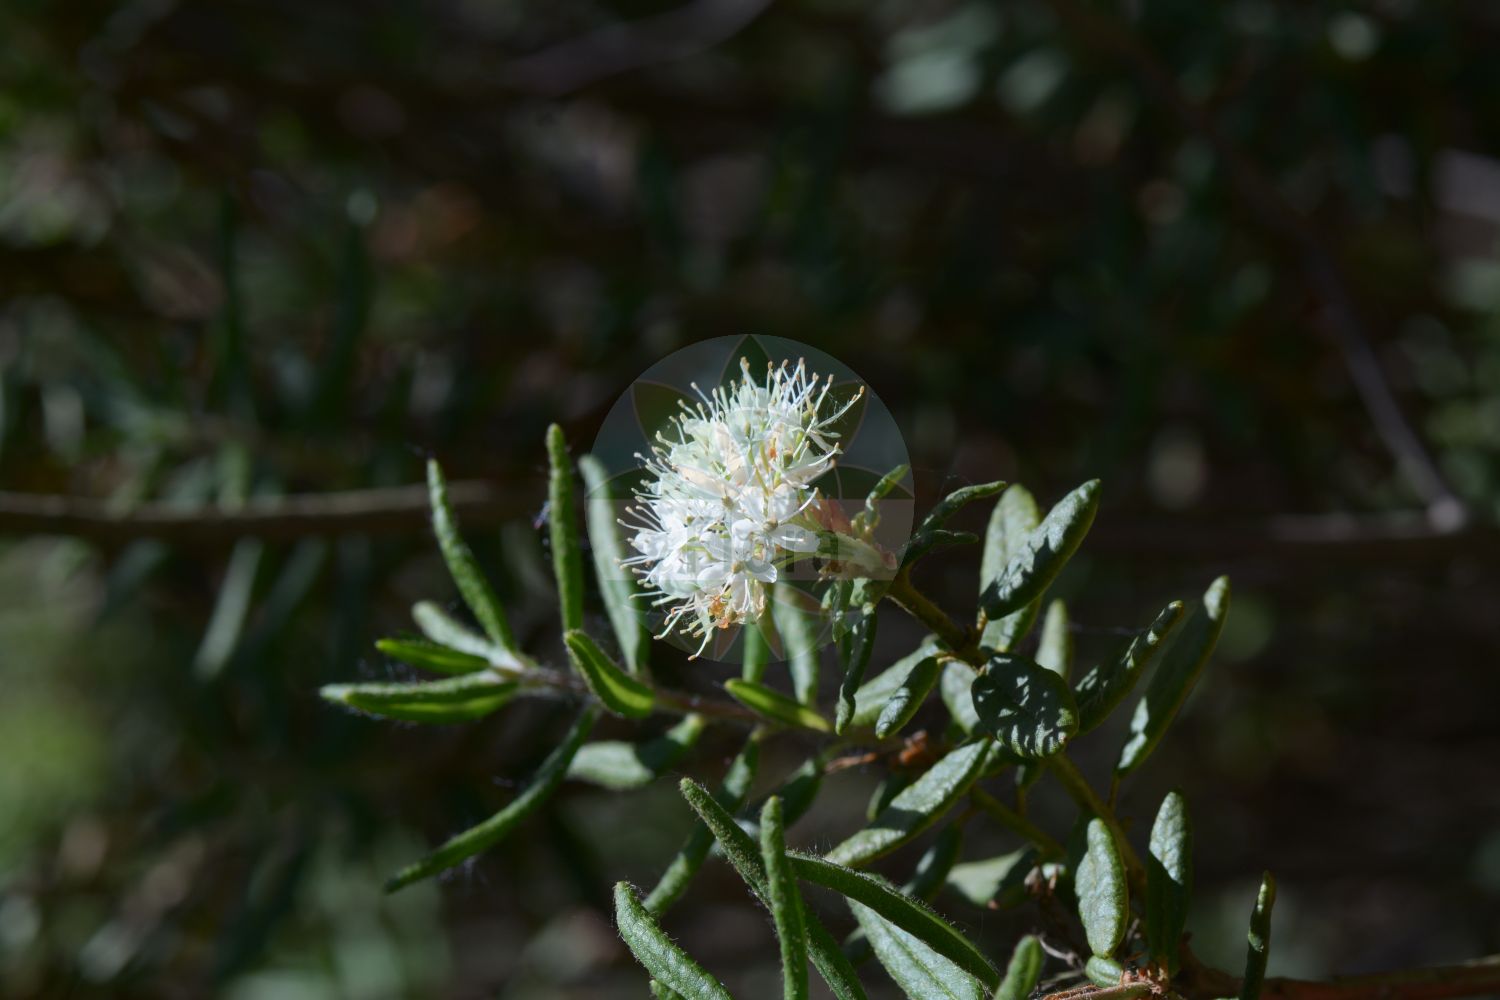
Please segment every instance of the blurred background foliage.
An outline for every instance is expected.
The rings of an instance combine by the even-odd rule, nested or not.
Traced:
[[[604,892],[617,877],[650,883],[689,823],[669,780],[632,799],[573,787],[501,849],[446,880],[383,898],[379,882],[404,859],[492,811],[555,739],[567,706],[523,709],[458,729],[404,728],[337,713],[315,697],[321,682],[393,675],[370,642],[405,627],[413,599],[453,599],[419,516],[356,531],[286,527],[249,538],[215,518],[283,496],[417,483],[430,453],[456,478],[491,484],[467,531],[540,656],[557,657],[541,530],[543,427],[561,420],[579,453],[631,379],[676,346],[714,335],[767,333],[815,344],[860,372],[902,423],[924,501],[958,481],[1023,480],[1047,503],[1087,476],[1106,480],[1097,532],[1065,578],[1085,659],[1222,570],[1235,576],[1236,608],[1208,684],[1126,807],[1143,824],[1166,787],[1185,786],[1200,826],[1194,947],[1234,968],[1257,873],[1270,866],[1283,885],[1272,971],[1312,975],[1452,960],[1500,949],[1499,675],[1500,289],[1500,11],[1485,3],[1378,3],[744,0],[238,2],[8,0],[0,12],[0,560],[0,992],[14,997],[637,997],[645,986],[610,930]],[[778,978],[772,932],[725,870],[708,868],[668,926],[736,991],[769,996]],[[875,775],[841,773],[792,840],[824,847],[857,825]],[[972,606],[974,555],[933,558],[921,582],[955,608]],[[953,919],[998,948],[1024,925],[945,899]],[[663,667],[689,686],[726,675],[661,652]],[[893,619],[876,657],[898,655],[917,632]],[[710,737],[693,773],[713,774],[734,745]],[[142,509],[169,525],[131,527]],[[36,495],[69,499],[36,515]]]

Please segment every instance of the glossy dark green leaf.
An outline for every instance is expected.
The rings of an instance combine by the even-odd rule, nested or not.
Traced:
[[[1099,480],[1092,480],[1079,487],[1062,499],[1033,531],[999,574],[986,582],[980,603],[989,619],[999,619],[1022,608],[1042,595],[1078,547],[1093,521],[1099,501]]]
[[[826,719],[807,706],[782,693],[764,685],[738,679],[732,679],[724,683],[725,689],[734,699],[767,719],[781,724],[827,732],[832,728]]]
[[[906,843],[930,826],[960,799],[983,772],[994,745],[985,739],[962,746],[948,753],[912,784],[900,792],[869,826],[861,830],[828,852],[828,859],[837,864],[855,866],[866,864]]]
[[[634,573],[621,564],[627,553],[620,524],[617,499],[611,495],[607,472],[601,462],[593,456],[584,456],[577,462],[585,484],[585,519],[600,596],[617,640],[625,666],[632,675],[639,676],[645,671],[650,635],[639,601],[640,590]]]
[[[1039,980],[1044,960],[1044,953],[1037,938],[1030,934],[1021,938],[1014,949],[1003,980],[993,1000],[1029,1000]]]
[[[1077,867],[1074,884],[1079,906],[1079,913],[1090,949],[1096,955],[1109,957],[1123,940],[1129,916],[1128,887],[1125,869],[1117,843],[1105,822],[1096,817],[1089,822],[1087,829],[1087,848]]]
[[[1070,623],[1065,604],[1061,599],[1054,599],[1049,603],[1043,622],[1036,658],[1036,662],[1067,680],[1071,676],[1073,657],[1073,641],[1070,629]]]
[[[840,865],[821,857],[789,851],[795,871],[801,879],[833,890],[853,901],[864,905],[954,963],[992,989],[999,985],[999,974],[975,945],[923,903],[908,896],[880,877]]]
[[[878,719],[890,697],[899,689],[909,673],[919,662],[933,654],[938,647],[936,640],[929,636],[915,650],[863,682],[854,694],[855,705],[850,724],[857,727],[872,727]]]
[[[580,630],[570,630],[564,637],[570,657],[587,684],[607,710],[621,716],[639,718],[650,714],[656,698],[651,688],[626,673],[611,660],[588,635]]]
[[[652,913],[661,914],[679,899],[702,864],[714,842],[714,835],[702,821],[695,824],[685,843],[645,900],[645,905]],[[759,742],[752,738],[748,740],[730,766],[712,799],[722,809],[730,813],[742,808],[749,794],[759,764]]]
[[[972,681],[972,700],[982,728],[1015,755],[1027,759],[1039,759],[1058,753],[1078,730],[1078,716],[1073,697],[1066,684],[1058,675],[1026,658],[1002,653],[991,657],[982,673]]]
[[[775,587],[771,606],[772,620],[779,634],[791,677],[793,690],[797,700],[804,705],[814,705],[818,698],[820,651],[818,620],[815,603],[806,595],[785,583],[778,583]]]
[[[1028,847],[1004,855],[956,864],[950,872],[946,881],[948,886],[973,905],[984,908],[997,901],[1002,905],[1008,905],[1019,900],[1024,891],[1025,878],[1037,859],[1036,849]]]
[[[782,807],[781,800],[773,795],[765,802],[760,815],[761,859],[766,875],[769,902],[780,947],[783,971],[783,1000],[806,1000],[808,994],[807,955],[807,940],[801,895],[786,855]]]
[[[1001,480],[962,487],[950,493],[935,505],[919,526],[917,534],[944,526],[951,516],[963,507],[977,500],[997,495],[1006,489],[1008,484]]]
[[[589,743],[582,747],[571,762],[567,775],[569,780],[578,780],[614,790],[628,790],[641,787],[656,779],[678,762],[697,741],[704,728],[704,722],[699,715],[688,715],[662,736],[640,743],[613,740]]]
[[[1134,687],[1149,664],[1162,648],[1182,616],[1182,603],[1174,601],[1162,610],[1149,628],[1136,636],[1113,658],[1090,669],[1078,682],[1074,691],[1080,718],[1080,732],[1087,732],[1098,726]]]
[[[1251,917],[1247,940],[1246,966],[1239,996],[1240,1000],[1259,1000],[1264,983],[1269,951],[1272,912],[1274,907],[1276,892],[1276,881],[1268,870],[1263,876]]]
[[[840,686],[834,726],[835,733],[842,734],[851,723],[855,708],[855,694],[861,685],[870,659],[876,628],[876,618],[873,611],[858,612],[847,615],[850,620],[847,631],[837,639],[837,644],[843,668],[843,676]]]
[[[400,871],[387,882],[387,891],[392,891],[451,867],[499,842],[521,821],[544,803],[562,782],[572,758],[585,741],[600,713],[593,705],[585,708],[561,742],[545,759],[524,790],[505,807],[484,822],[453,837],[425,858]]]
[[[548,429],[546,442],[549,461],[549,506],[548,521],[554,571],[557,587],[563,632],[581,629],[583,625],[583,579],[581,546],[578,535],[575,487],[573,477],[573,468],[564,434],[560,426],[553,424]]]
[[[938,681],[941,665],[936,657],[930,656],[919,661],[907,674],[901,684],[886,702],[875,725],[875,736],[884,739],[901,730],[910,722]]]
[[[966,734],[971,734],[980,728],[980,719],[974,704],[972,690],[977,674],[966,662],[950,661],[945,665],[939,684],[940,695],[954,723]]]
[[[656,922],[627,882],[618,882],[614,889],[615,916],[617,929],[622,939],[635,957],[657,982],[689,1000],[733,1000],[728,991],[669,938]]]
[[[1120,753],[1115,772],[1120,775],[1128,774],[1142,763],[1158,744],[1196,683],[1220,635],[1231,602],[1228,577],[1219,577],[1206,591],[1202,603],[1192,614],[1153,675],[1131,719],[1129,735]]]
[[[509,702],[516,694],[520,684],[492,672],[419,683],[374,683],[325,685],[319,692],[325,700],[384,717],[406,721],[432,723],[453,723],[470,721],[487,715]]]
[[[1028,538],[1040,522],[1041,516],[1032,494],[1022,486],[1012,485],[1003,493],[993,509],[987,527],[981,560],[980,581],[981,597],[989,582],[997,578],[1013,558],[1020,555]],[[986,620],[980,643],[988,648],[1003,652],[1012,649],[1030,629],[1037,615],[1039,601],[1033,601],[998,620]]]
[[[472,673],[485,670],[489,665],[486,659],[425,640],[387,638],[378,640],[375,645],[380,652],[393,659],[409,665],[435,672],[452,675]]]
[[[1174,790],[1166,796],[1158,811],[1151,831],[1147,864],[1145,928],[1151,959],[1173,973],[1178,968],[1179,944],[1186,925],[1192,882],[1192,830],[1184,796]]]
[[[437,462],[430,459],[427,466],[428,484],[433,526],[440,550],[459,592],[489,639],[504,651],[515,652],[517,647],[503,606],[479,567],[469,547],[461,537],[455,516],[448,501],[446,481]],[[429,635],[436,641],[443,642],[439,637]]]
[[[987,992],[978,979],[910,933],[893,924],[868,907],[851,900],[849,904],[877,959],[897,985],[911,1000],[986,1000]]]

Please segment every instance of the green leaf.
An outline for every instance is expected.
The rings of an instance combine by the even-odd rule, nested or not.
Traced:
[[[1179,791],[1173,791],[1166,796],[1157,814],[1151,831],[1147,867],[1145,930],[1152,961],[1174,973],[1179,965],[1179,945],[1186,925],[1192,881],[1192,829],[1184,797]]]
[[[676,726],[660,736],[642,743],[619,741],[599,741],[583,746],[571,762],[567,775],[568,779],[583,781],[613,790],[628,790],[642,787],[659,777],[669,768],[676,764],[697,741],[705,727],[701,717],[695,714],[684,717]]]
[[[548,428],[546,441],[549,460],[549,509],[548,520],[554,570],[559,598],[563,632],[581,629],[583,625],[583,580],[581,550],[577,531],[575,494],[572,465],[563,431],[556,423]]]
[[[884,739],[904,728],[920,708],[938,680],[940,668],[939,662],[936,657],[929,656],[919,661],[907,674],[900,686],[887,701],[875,725],[876,738]]]
[[[841,735],[851,723],[855,707],[855,694],[863,680],[872,650],[876,626],[876,618],[872,611],[851,613],[848,617],[852,618],[846,633],[839,637],[837,644],[844,669],[835,716],[834,731]]]
[[[731,679],[724,683],[725,689],[734,699],[767,719],[787,725],[828,732],[831,728],[827,720],[810,708],[767,686],[739,679]]]
[[[770,655],[770,648],[759,624],[751,622],[743,625],[740,631],[742,647],[742,679],[749,682],[762,683]]]
[[[977,741],[951,751],[908,787],[902,790],[868,827],[859,831],[829,852],[827,856],[831,862],[842,865],[863,865],[905,844],[930,826],[960,799],[983,772],[994,745],[988,741]]]
[[[485,633],[493,643],[507,652],[514,653],[517,647],[504,609],[488,581],[483,575],[472,552],[460,535],[456,519],[448,501],[446,481],[436,460],[429,460],[427,467],[429,493],[433,526],[442,556],[461,595]],[[444,641],[434,636],[428,636],[439,642]]]
[[[869,491],[862,511],[856,514],[852,520],[852,526],[857,534],[871,531],[878,525],[880,518],[878,504],[895,489],[908,474],[910,468],[906,465],[898,465],[883,476]]]
[[[1006,489],[1008,484],[1002,481],[991,482],[966,486],[952,492],[936,504],[924,519],[918,529],[918,534],[943,526],[950,517],[960,509],[973,501],[997,495]]]
[[[1093,955],[1088,960],[1085,967],[1085,975],[1095,985],[1102,988],[1107,988],[1119,986],[1124,975],[1124,967],[1113,959],[1099,955]]]
[[[869,908],[851,900],[849,905],[880,963],[906,996],[918,1000],[986,1000],[986,991],[979,981],[956,964],[938,953],[913,935],[899,928]]]
[[[619,934],[633,955],[658,983],[690,1000],[733,1000],[728,991],[669,938],[638,899],[632,887],[627,882],[618,882],[614,888],[615,919]]]
[[[786,824],[792,824],[802,817],[811,806],[820,790],[824,771],[824,763],[817,755],[807,760],[788,776],[776,792],[783,800]]]
[[[388,657],[409,665],[445,674],[466,674],[484,670],[490,665],[485,658],[450,648],[435,642],[420,640],[385,638],[376,641],[376,648]]]
[[[497,659],[512,663],[518,663],[514,656],[501,650],[487,639],[458,621],[433,602],[422,600],[412,607],[411,613],[417,626],[429,640],[436,644],[490,663]]]
[[[1153,675],[1145,693],[1137,705],[1130,724],[1130,733],[1120,753],[1115,773],[1122,776],[1139,766],[1160,742],[1170,724],[1195,685],[1220,635],[1230,604],[1230,590],[1228,577],[1220,577],[1211,584],[1204,596],[1202,604],[1192,614]]]
[[[909,895],[929,902],[945,884],[959,857],[962,845],[962,826],[958,823],[951,823],[940,831],[928,849],[919,860],[910,880],[902,887],[902,891]]]
[[[1087,829],[1087,848],[1077,867],[1074,883],[1079,905],[1079,912],[1089,947],[1095,955],[1109,957],[1123,940],[1129,915],[1127,878],[1118,847],[1105,821],[1096,817],[1089,822]]]
[[[998,575],[988,580],[981,596],[981,604],[988,618],[994,620],[1019,610],[1042,595],[1078,547],[1093,521],[1099,501],[1099,480],[1091,480],[1064,497],[1032,532]]]
[[[1036,658],[1036,662],[1067,680],[1071,675],[1073,656],[1073,642],[1065,603],[1060,599],[1054,599],[1049,604],[1043,622]]]
[[[1003,493],[993,509],[986,531],[981,562],[980,581],[981,597],[987,584],[1001,574],[1012,559],[1020,554],[1027,539],[1040,522],[1040,514],[1032,494],[1022,486],[1013,485]],[[1030,629],[1037,615],[1039,601],[1032,601],[1023,607],[997,620],[985,622],[980,645],[1002,652],[1010,650]]]
[[[1239,996],[1240,1000],[1258,1000],[1264,983],[1269,951],[1272,912],[1276,894],[1276,881],[1268,870],[1263,876],[1251,918],[1247,939],[1247,951],[1246,966]]]
[[[814,602],[800,591],[786,583],[776,583],[771,604],[772,620],[781,638],[792,680],[793,690],[798,701],[805,705],[813,705],[817,702],[819,679],[819,635],[814,611],[806,606]]]
[[[1021,938],[1014,949],[1003,980],[993,1000],[1028,1000],[1039,981],[1044,957],[1039,941],[1031,934]]]
[[[319,692],[325,700],[384,717],[412,722],[451,723],[471,721],[491,713],[510,701],[519,689],[518,683],[490,672],[461,676],[439,681],[416,683],[378,683],[325,685]]]
[[[654,1000],[680,1000],[681,995],[670,989],[653,978],[648,985]]]
[[[649,647],[649,630],[637,603],[640,592],[634,573],[621,564],[627,553],[621,534],[615,497],[611,495],[606,468],[593,455],[585,455],[577,462],[585,484],[585,518],[601,599],[615,635],[627,670],[634,676],[640,676],[645,669]]]
[[[581,713],[560,744],[548,755],[524,790],[504,808],[482,823],[453,837],[425,858],[400,871],[387,882],[386,891],[393,891],[451,867],[499,842],[522,820],[546,801],[564,779],[571,760],[586,739],[599,715],[595,706],[588,706]]]
[[[707,856],[715,838],[707,826],[700,821],[693,828],[683,846],[646,899],[644,904],[652,913],[661,914],[679,899]],[[758,768],[760,744],[753,738],[747,741],[731,765],[713,796],[713,801],[721,808],[732,812],[743,808]]]
[[[991,657],[984,670],[972,683],[972,701],[982,729],[991,734],[1005,747],[1022,758],[1035,759],[1047,757],[1060,751],[1078,730],[1078,713],[1071,693],[1058,675],[1023,657],[1000,653]]]
[[[1034,865],[1037,855],[1035,849],[1028,847],[1010,853],[986,859],[956,864],[949,873],[946,884],[973,905],[983,908],[998,900],[1004,906],[1018,900],[1023,891],[1026,875]]]
[[[795,870],[801,879],[831,889],[872,910],[978,979],[992,990],[998,985],[1000,977],[981,952],[959,932],[924,904],[909,897],[880,877],[840,865],[823,858],[798,852],[788,852]]]
[[[681,787],[684,797],[699,815],[705,826],[717,840],[723,854],[759,899],[769,906],[769,885],[758,846],[750,835],[738,825],[723,804],[689,779],[684,779]],[[864,1000],[864,994],[852,967],[832,936],[817,918],[804,910],[804,918],[808,936],[809,954],[815,966],[838,1000]]]
[[[783,1000],[806,1000],[808,994],[807,955],[807,939],[803,916],[803,903],[786,854],[781,800],[773,795],[765,802],[760,815],[761,857],[767,878],[769,902],[780,946],[783,971]]]
[[[651,688],[627,674],[612,661],[587,634],[579,630],[571,630],[565,633],[564,640],[572,660],[589,687],[608,711],[621,716],[639,718],[649,714],[654,704],[654,693]]]
[[[910,672],[919,662],[933,654],[938,647],[937,641],[930,635],[911,653],[903,657],[873,677],[863,682],[854,694],[855,706],[849,725],[859,727],[873,726],[878,719],[888,700],[901,686]]]
[[[980,719],[974,704],[972,689],[977,673],[966,664],[958,661],[950,661],[944,669],[939,685],[940,695],[955,724],[968,736],[980,728]]]
[[[1175,600],[1162,610],[1147,630],[1135,636],[1112,661],[1095,665],[1077,684],[1074,692],[1079,711],[1080,732],[1087,732],[1101,724],[1136,684],[1147,667],[1164,645],[1181,618],[1183,605]]]

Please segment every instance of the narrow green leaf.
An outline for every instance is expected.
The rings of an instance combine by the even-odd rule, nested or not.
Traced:
[[[944,827],[918,862],[909,881],[902,888],[902,892],[930,903],[945,884],[960,855],[963,837],[961,824],[955,822]]]
[[[1274,907],[1276,892],[1276,881],[1268,870],[1263,876],[1251,918],[1247,939],[1247,951],[1246,966],[1239,996],[1240,1000],[1258,1000],[1264,983],[1269,951],[1272,912]]]
[[[861,685],[869,662],[876,628],[876,617],[871,611],[856,614],[846,634],[840,637],[837,643],[844,669],[835,716],[834,731],[839,734],[843,733],[851,723],[855,708],[855,693]]]
[[[1028,1000],[1039,981],[1045,957],[1037,938],[1030,934],[1021,938],[1014,949],[1003,980],[993,1000]]]
[[[1078,713],[1071,693],[1058,675],[1028,659],[1010,654],[994,654],[972,685],[972,701],[982,729],[991,734],[1012,753],[1023,758],[1040,759],[1059,752],[1078,730]]]
[[[1147,630],[1137,635],[1110,661],[1096,665],[1079,680],[1074,692],[1079,711],[1080,731],[1086,733],[1101,724],[1137,683],[1146,668],[1163,647],[1182,617],[1182,603],[1174,600],[1162,610]]]
[[[872,794],[866,808],[866,822],[873,822],[890,804],[896,795],[911,785],[916,776],[905,770],[890,770],[884,775]]]
[[[585,486],[585,519],[600,596],[617,640],[627,670],[634,676],[640,676],[646,668],[650,634],[636,598],[640,591],[634,574],[621,563],[627,552],[618,518],[616,499],[611,495],[607,472],[602,463],[591,454],[580,458],[578,464]]]
[[[1011,557],[1002,572],[987,581],[980,600],[988,619],[995,620],[1018,610],[1041,596],[1056,577],[1086,535],[1097,510],[1099,498],[1099,480],[1091,480],[1064,497],[1029,535],[1019,551]]]
[[[972,688],[976,678],[976,672],[966,664],[958,661],[951,661],[945,666],[939,685],[940,695],[955,724],[967,735],[981,728],[980,719],[974,704]]]
[[[760,815],[761,857],[767,878],[769,902],[780,946],[783,971],[783,1000],[806,1000],[808,994],[807,955],[807,940],[801,895],[786,856],[781,799],[773,796],[766,801]]]
[[[978,543],[980,537],[973,532],[934,528],[915,535],[906,546],[902,559],[903,565],[910,566],[933,550],[961,545]]]
[[[579,630],[569,630],[564,638],[570,657],[589,687],[608,711],[621,716],[639,718],[649,714],[654,704],[654,694],[651,688],[627,674],[612,661],[587,634]]]
[[[514,653],[517,647],[504,609],[493,589],[482,573],[472,552],[460,535],[457,522],[448,500],[446,481],[436,460],[429,460],[427,467],[428,484],[433,526],[443,558],[460,593],[486,635],[503,650]],[[434,636],[428,636],[439,642],[444,641]]]
[[[904,728],[920,708],[939,678],[940,664],[936,657],[929,656],[919,661],[908,673],[900,686],[887,701],[875,725],[875,736],[884,739]]]
[[[471,630],[434,603],[429,601],[420,601],[412,607],[411,613],[415,622],[426,638],[436,644],[490,663],[497,659],[515,663],[514,657],[500,649],[483,636]]]
[[[742,653],[742,668],[741,679],[754,683],[762,683],[770,656],[770,647],[758,623],[746,623],[741,629]]]
[[[879,503],[895,489],[908,474],[910,468],[905,465],[898,465],[882,477],[871,490],[866,498],[863,511],[856,514],[852,523],[856,532],[870,532],[879,524],[880,518]]]
[[[642,904],[628,882],[618,882],[614,888],[615,917],[619,935],[635,957],[657,982],[689,1000],[733,1000],[728,991],[669,938]]]
[[[577,530],[575,494],[572,465],[563,431],[556,423],[548,428],[546,441],[549,460],[549,510],[548,519],[554,571],[559,597],[563,632],[581,629],[583,625],[583,581],[581,551]]]
[[[1124,975],[1124,967],[1113,959],[1099,955],[1093,955],[1088,960],[1085,967],[1085,975],[1096,986],[1106,989],[1119,986]]]
[[[792,680],[793,691],[797,700],[804,705],[813,705],[817,702],[819,681],[819,637],[815,615],[805,606],[812,601],[787,583],[777,583],[773,591],[772,620],[781,638]]]
[[[986,1000],[986,991],[977,979],[909,933],[892,924],[870,908],[851,900],[849,905],[880,963],[906,996],[915,1000]]]
[[[453,837],[425,858],[400,871],[387,882],[386,891],[393,891],[446,869],[498,843],[522,820],[549,798],[564,778],[572,758],[586,739],[599,715],[595,706],[587,706],[562,741],[545,759],[525,789],[504,808],[482,823]]]
[[[1028,847],[1003,855],[954,865],[947,878],[946,884],[973,905],[984,908],[995,902],[1003,906],[1018,901],[1024,890],[1025,878],[1037,859],[1036,849]]]
[[[973,501],[997,495],[1006,489],[1008,484],[1001,480],[962,487],[950,493],[935,505],[918,527],[918,534],[942,527],[953,514]]]
[[[769,886],[758,846],[750,835],[738,825],[723,804],[687,778],[681,786],[684,797],[699,815],[705,826],[717,840],[723,854],[763,904],[769,905]],[[817,918],[804,908],[804,920],[808,935],[809,957],[838,1000],[864,1000],[865,996],[852,966],[842,952],[837,942]]]
[[[724,683],[725,690],[737,701],[770,720],[787,725],[828,732],[831,728],[827,720],[810,708],[779,692],[764,685],[738,679],[731,679]]]
[[[1040,522],[1041,516],[1032,494],[1022,486],[1013,485],[1003,493],[993,509],[986,531],[981,561],[980,582],[981,597],[987,584],[1001,574],[1012,559],[1020,554],[1027,539]],[[997,620],[985,622],[981,638],[981,646],[1003,652],[1011,650],[1029,631],[1037,616],[1039,601],[1034,600],[1023,607]]]
[[[328,701],[389,718],[414,722],[451,723],[471,721],[497,710],[514,697],[520,685],[491,672],[471,674],[438,681],[415,683],[377,683],[325,685],[319,695]]]
[[[1079,912],[1089,947],[1095,955],[1109,957],[1123,940],[1129,915],[1127,878],[1118,845],[1105,822],[1097,817],[1090,820],[1087,830],[1087,848],[1077,867],[1074,883],[1079,905]]]
[[[1142,763],[1158,744],[1196,683],[1216,643],[1229,610],[1230,590],[1228,577],[1219,577],[1206,591],[1201,605],[1193,613],[1154,674],[1132,717],[1129,736],[1121,750],[1116,769],[1118,775],[1128,774]]]
[[[799,878],[829,888],[856,902],[864,905],[977,978],[992,990],[997,986],[1001,977],[975,945],[923,903],[908,896],[880,877],[840,865],[823,858],[794,851],[787,853]]]
[[[855,707],[849,724],[856,727],[873,726],[884,709],[886,703],[900,688],[907,676],[917,664],[934,653],[938,647],[937,641],[930,635],[911,653],[903,657],[876,675],[864,681],[854,694]]]
[[[652,913],[661,914],[680,898],[706,857],[715,839],[711,831],[701,821],[695,824],[684,845],[645,900],[645,905]],[[732,812],[742,808],[749,794],[759,764],[759,743],[753,738],[747,741],[729,768],[712,798],[722,809]]]
[[[1054,599],[1049,604],[1043,622],[1036,659],[1038,663],[1067,680],[1071,675],[1073,656],[1073,642],[1065,603],[1060,599]]]
[[[824,771],[824,762],[818,755],[807,760],[788,776],[775,793],[782,798],[784,804],[785,822],[789,825],[801,818],[811,806],[820,790]]]
[[[947,754],[912,784],[900,792],[869,826],[859,831],[827,853],[828,859],[836,864],[855,866],[866,864],[908,842],[935,822],[964,795],[983,772],[994,746],[989,740],[981,740],[960,747]]]
[[[681,995],[653,978],[648,985],[654,1000],[680,1000]]]
[[[445,674],[465,674],[485,670],[489,665],[485,658],[461,651],[430,641],[387,638],[376,641],[376,648],[388,657],[409,665]]]
[[[675,726],[659,737],[640,743],[620,741],[602,741],[590,743],[582,747],[571,762],[567,775],[570,780],[579,780],[613,790],[630,790],[649,784],[678,762],[697,741],[705,727],[702,717],[694,714],[686,716]]]
[[[1174,973],[1179,965],[1179,944],[1186,925],[1192,881],[1192,829],[1184,797],[1179,791],[1173,791],[1166,796],[1157,814],[1151,831],[1147,869],[1145,930],[1152,961]]]

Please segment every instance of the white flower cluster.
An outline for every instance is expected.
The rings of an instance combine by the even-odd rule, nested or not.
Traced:
[[[694,385],[702,401],[692,408],[685,403],[653,447],[651,457],[638,456],[652,475],[629,512],[638,523],[621,522],[634,532],[631,542],[638,555],[623,561],[643,577],[657,606],[667,608],[663,637],[677,627],[699,641],[700,655],[715,630],[759,619],[766,609],[767,589],[795,554],[815,553],[819,547],[819,533],[836,528],[837,515],[812,484],[833,467],[839,450],[831,426],[860,396],[823,412],[833,380],[821,381],[801,363],[770,368],[764,385],[757,384],[742,358],[742,378],[705,395]]]

